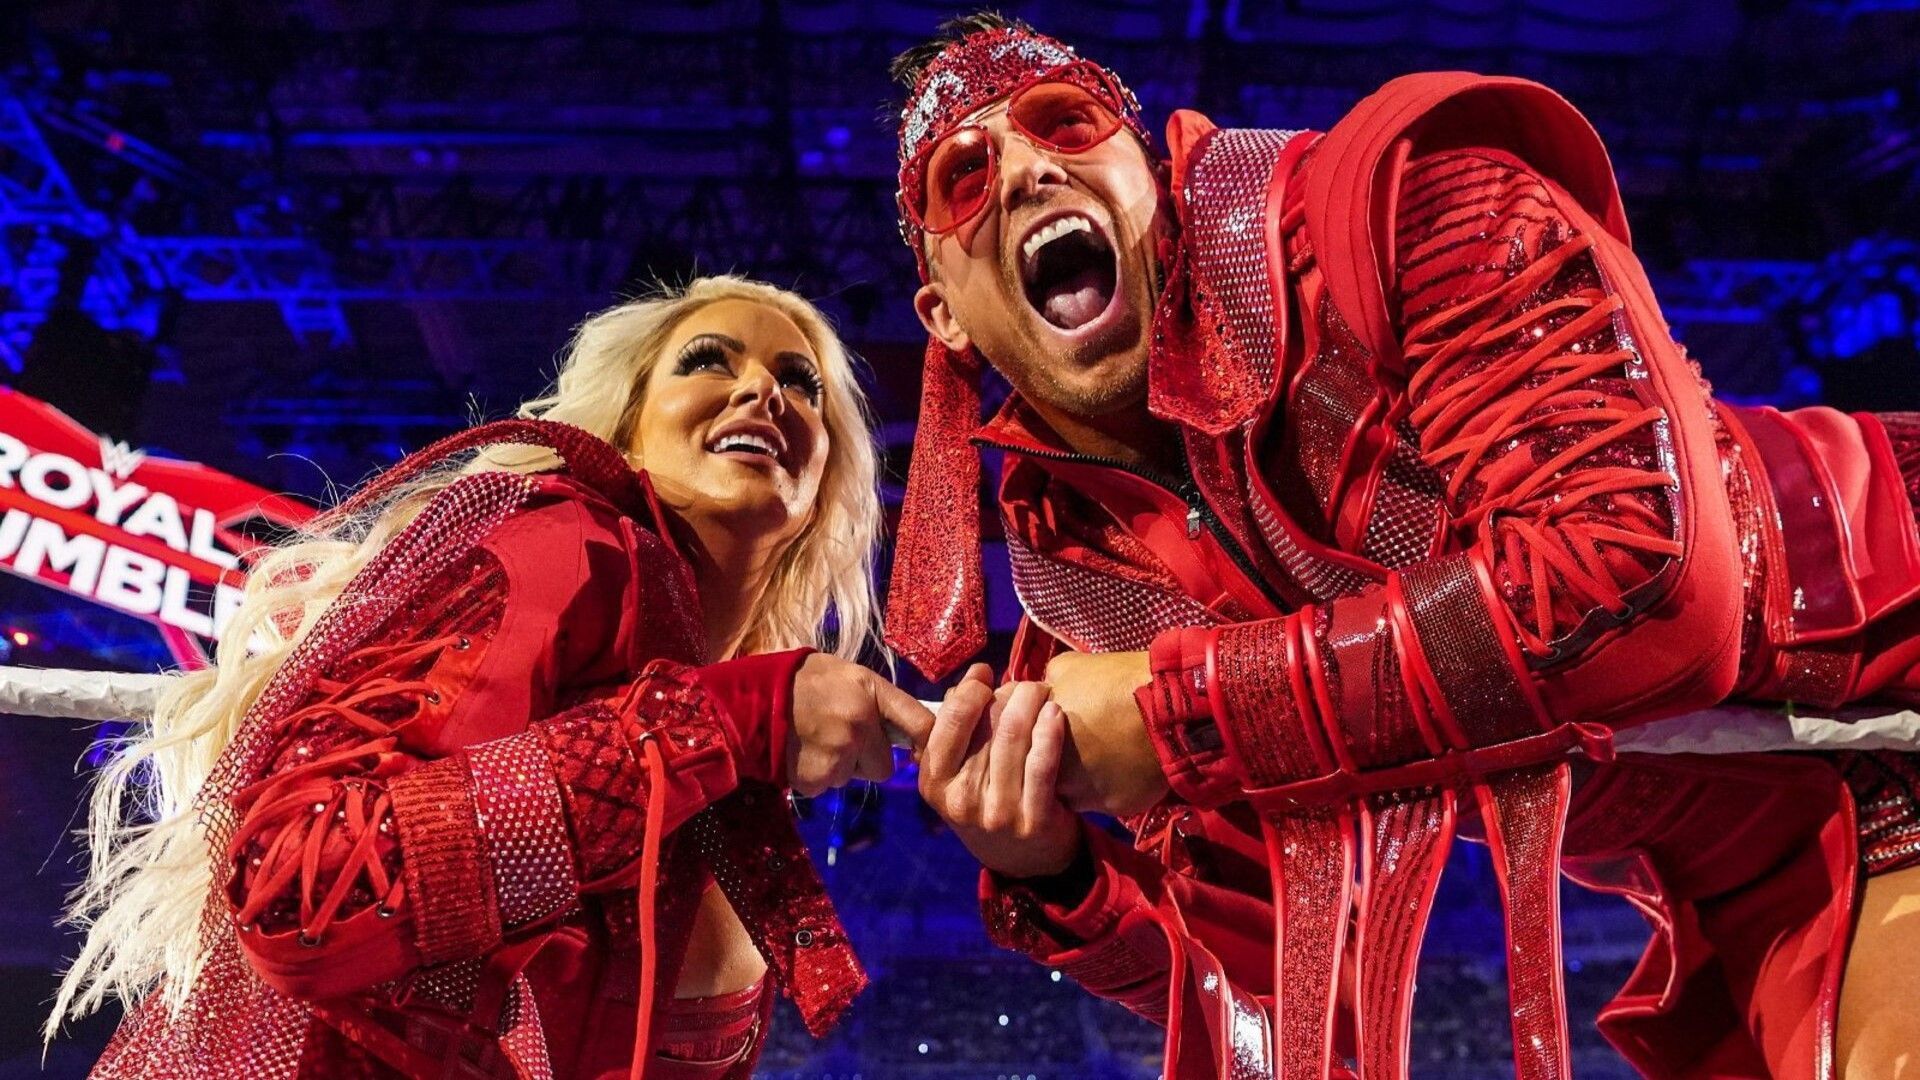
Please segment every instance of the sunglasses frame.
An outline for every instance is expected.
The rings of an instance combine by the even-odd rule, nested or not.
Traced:
[[[1128,126],[1125,111],[1118,109],[1099,92],[1076,79],[1062,76],[1077,74],[1089,76],[1117,101],[1127,101],[1124,92],[1099,65],[1083,61],[1048,71],[1021,84],[1004,96],[1011,125],[1020,136],[1034,146],[1055,153],[1076,155],[1088,152],[1105,143]],[[1113,127],[1099,139],[1077,149],[1068,149],[1031,134],[1010,115],[1022,96],[1037,87],[1049,83],[1061,83],[1081,90],[1113,118]],[[972,123],[958,126],[921,147],[901,170],[902,183],[895,195],[905,235],[909,227],[927,235],[942,236],[952,233],[980,216],[988,201],[983,199],[975,210],[942,229],[929,228],[924,222],[920,211],[908,194],[910,188],[924,188],[926,167],[935,151],[960,133],[973,129],[987,134],[984,125]],[[998,154],[989,136],[986,141],[989,183],[998,175]]]

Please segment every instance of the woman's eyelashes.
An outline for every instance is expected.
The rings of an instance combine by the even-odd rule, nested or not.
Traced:
[[[779,378],[781,386],[800,389],[810,405],[818,406],[824,391],[824,386],[821,378],[811,365],[796,361],[787,363]]]
[[[675,363],[675,374],[684,376],[710,371],[733,375],[732,357],[724,346],[710,339],[696,339],[682,349]],[[777,381],[784,389],[798,389],[809,403],[818,408],[824,393],[824,382],[815,368],[805,360],[794,358],[780,360]]]
[[[728,355],[719,342],[703,339],[697,339],[683,348],[676,363],[676,374],[687,375],[703,370],[716,369],[726,371],[731,371]]]

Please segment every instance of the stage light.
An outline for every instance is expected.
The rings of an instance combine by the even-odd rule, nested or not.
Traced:
[[[8,637],[12,644],[17,647],[27,647],[33,642],[33,636],[27,631],[19,629],[15,629],[9,632]]]

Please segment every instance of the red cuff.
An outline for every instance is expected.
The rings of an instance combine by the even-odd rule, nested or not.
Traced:
[[[1117,1000],[1148,1017],[1164,1022],[1168,952],[1165,936],[1146,889],[1158,890],[1158,878],[1165,868],[1091,825],[1082,825],[1096,867],[1094,883],[1086,898],[1070,909],[1043,902],[1026,887],[983,871],[981,882],[982,909],[990,939],[998,946],[1021,952],[1071,978],[1095,995]]]
[[[457,756],[435,761],[396,777],[389,785],[407,885],[407,901],[414,918],[416,941],[424,965],[477,956],[501,941],[500,915],[465,760]]]
[[[786,740],[792,724],[792,693],[797,670],[814,649],[804,648],[782,652],[753,655],[693,669],[691,673],[710,700],[735,749],[738,774],[742,780],[753,780],[784,787],[786,779]]]
[[[1211,808],[1241,795],[1245,787],[1224,739],[1210,689],[1210,657],[1216,636],[1211,628],[1197,627],[1169,630],[1156,637],[1148,650],[1152,681],[1134,692],[1162,768],[1174,793],[1192,805]]]
[[[1139,880],[1143,876],[1156,882],[1163,868],[1084,819],[1081,825],[1083,841],[1093,864],[1092,882],[1081,901],[1070,906],[1046,902],[1024,883],[983,870],[980,885],[981,902],[988,917],[989,936],[1000,946],[1025,952],[1044,963],[1056,962],[1055,955],[1089,945],[1109,935],[1125,912],[1148,905]]]

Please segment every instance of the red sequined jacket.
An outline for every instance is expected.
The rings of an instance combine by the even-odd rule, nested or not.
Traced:
[[[699,897],[717,882],[812,1027],[828,1024],[865,981],[788,816],[778,771],[793,675],[806,650],[707,664],[692,583],[644,483],[611,448],[562,425],[516,422],[472,430],[410,459],[376,490],[462,448],[512,440],[561,448],[569,468],[532,477],[486,474],[457,481],[388,547],[419,555],[423,564],[391,590],[376,563],[329,610],[385,605],[359,632],[324,618],[313,634],[352,640],[321,663],[290,656],[280,677],[311,680],[280,709],[271,688],[228,754],[253,758],[227,802],[233,811],[222,892],[225,928],[188,1008],[172,1018],[150,1003],[129,1020],[96,1071],[97,1076],[436,1076],[459,1060],[478,1077],[597,1077],[628,1074],[643,1038],[661,1055],[709,1043],[696,1032],[664,1032],[646,1002],[669,1004]],[[745,1077],[756,1057],[767,1010],[744,1000],[713,1024],[742,1031],[725,1059],[697,1068],[655,1060],[647,1075]]]
[[[1630,898],[1654,924],[1648,955],[1600,1020],[1606,1036],[1649,1077],[1831,1077],[1835,1005],[1861,859],[1857,801],[1833,760],[1791,756],[1614,761],[1613,729],[1738,697],[1832,703],[1916,692],[1920,424],[1911,417],[1735,409],[1717,404],[1669,334],[1634,256],[1605,154],[1585,121],[1549,90],[1521,81],[1444,73],[1392,82],[1327,134],[1219,129],[1184,112],[1168,128],[1180,241],[1154,322],[1149,404],[1184,435],[1185,474],[1165,476],[1073,455],[1015,397],[977,440],[1007,452],[1000,496],[1015,582],[1031,620],[1016,646],[1016,670],[1033,678],[1052,649],[1149,650],[1154,681],[1138,697],[1176,798],[1136,822],[1135,849],[1090,830],[1094,884],[1084,898],[983,878],[983,902],[995,938],[1166,1024],[1172,1074],[1321,1077],[1351,1053],[1366,1076],[1405,1076],[1414,961],[1449,843],[1471,821],[1490,846],[1506,906],[1517,1074],[1569,1075],[1556,887],[1558,870]],[[1913,808],[1876,804],[1865,868],[1892,866],[1920,850]]]

